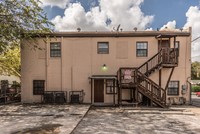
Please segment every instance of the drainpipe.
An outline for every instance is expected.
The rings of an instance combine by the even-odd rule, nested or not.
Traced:
[[[61,37],[61,75],[60,73],[61,77],[61,91],[63,91],[63,74],[62,76],[63,72],[63,52],[64,54],[63,49],[64,44],[63,46],[64,43],[63,42],[63,37]]]
[[[191,95],[192,91],[192,85],[190,81],[188,79],[192,78],[191,77],[187,77],[187,81],[186,81],[189,85],[189,90],[190,94],[189,99],[189,103],[191,106],[192,102],[191,97],[192,93]]]

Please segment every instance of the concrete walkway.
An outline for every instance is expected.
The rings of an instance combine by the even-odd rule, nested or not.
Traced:
[[[5,105],[0,106],[0,123],[1,121],[0,130],[0,134],[20,134],[24,133],[35,134],[70,134],[68,133],[77,134],[200,134],[200,107],[188,106],[173,106],[169,109],[155,108],[144,108],[122,107],[111,108],[109,107],[104,108],[100,107],[92,107],[89,111],[90,105]]]
[[[88,110],[90,106],[88,105],[1,105],[0,108],[0,123],[1,121],[0,130],[0,134],[20,134],[24,133],[35,134],[68,134],[72,132],[72,131],[83,117]]]
[[[191,107],[185,106],[187,107],[172,107],[168,110],[160,109],[151,109],[153,110],[148,109],[114,108],[92,108],[81,122],[76,128],[73,132],[73,134],[112,134],[167,134],[200,134],[200,116],[192,111],[191,109],[195,111],[200,111],[200,108]]]

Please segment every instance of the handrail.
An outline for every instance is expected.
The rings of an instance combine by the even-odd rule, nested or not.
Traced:
[[[162,50],[163,60],[163,64],[178,64],[178,53],[177,48],[167,48],[169,49],[164,49]]]
[[[160,51],[148,60],[143,64],[142,65],[138,67],[138,70],[144,74],[148,75],[146,73],[151,70],[154,69],[154,68],[162,63],[162,48]]]
[[[143,89],[143,93],[147,95],[150,95],[151,99],[156,103],[164,105],[166,102],[166,91],[156,83],[149,78],[141,72],[136,68],[120,68],[119,72],[118,73],[118,79],[120,83],[118,83],[122,86],[129,86],[129,87],[133,85],[136,87],[140,87],[140,88],[141,93]],[[128,72],[129,70],[129,73],[126,73]],[[125,72],[126,70],[127,72]]]
[[[178,63],[178,53],[176,49],[177,48],[169,48],[165,49],[162,49],[156,54],[140,66],[138,68],[139,71],[148,76],[148,72],[152,71],[153,70],[157,67],[162,64],[168,64],[177,65]]]
[[[126,67],[124,68],[120,68],[118,72],[118,79],[122,85],[123,84],[135,83],[136,76],[135,75],[135,71],[137,68]],[[131,74],[126,74],[125,76],[125,72],[126,70],[130,72],[127,72]]]
[[[162,49],[160,51],[148,60],[140,66],[137,68],[139,69],[144,66],[144,65],[150,61],[154,58],[161,53]]]
[[[126,88],[129,88],[133,86],[137,88],[138,87],[141,93],[142,93],[147,96],[156,103],[161,106],[164,107],[166,106],[166,90],[161,87],[156,83],[149,78],[148,77],[151,72],[163,66],[164,67],[172,67],[177,65],[178,63],[178,52],[176,48],[168,48],[166,49],[162,49],[156,54],[148,60],[143,64],[137,68],[128,67],[124,67],[120,68],[118,72],[117,71],[118,75],[119,86]]]
[[[138,85],[139,86],[144,88],[142,89],[144,89],[150,93],[151,93],[151,97],[154,98],[155,96],[158,100],[159,99],[160,102],[164,102],[165,104],[166,98],[166,91],[156,83],[150,79],[145,75],[138,71],[137,70],[138,79],[140,79],[139,77],[143,78],[142,79],[142,81],[137,83]]]
[[[149,83],[151,83],[156,87],[165,92],[165,91],[166,90],[161,87],[156,83],[150,79],[145,75],[138,71],[136,72],[140,75],[139,76],[144,78],[149,81],[151,82]]]

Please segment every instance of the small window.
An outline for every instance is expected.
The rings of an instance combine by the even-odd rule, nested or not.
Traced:
[[[177,41],[176,40],[174,48],[176,49],[177,55],[178,56],[179,56],[180,44],[180,43],[181,42]]]
[[[98,42],[97,47],[97,53],[100,54],[109,54],[109,43],[107,42]]]
[[[168,95],[179,95],[179,81],[170,81],[168,87]]]
[[[44,80],[33,80],[33,95],[43,95],[44,94],[45,82]]]
[[[137,48],[136,53],[137,57],[147,57],[148,45],[148,43],[146,42],[137,42],[136,45],[136,50]]]
[[[178,48],[179,50],[179,46],[180,42],[178,41],[177,41],[175,43],[175,48]]]
[[[114,80],[113,79],[108,79],[106,80],[106,94],[114,94],[114,93],[117,94],[117,85],[115,80],[115,86],[114,86]],[[115,87],[115,88],[114,88]],[[114,90],[115,89],[115,90]]]
[[[50,57],[61,57],[61,43],[57,42],[58,43],[50,43]]]

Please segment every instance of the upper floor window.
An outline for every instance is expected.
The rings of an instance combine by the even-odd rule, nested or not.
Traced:
[[[137,48],[136,52],[136,56],[139,57],[147,57],[148,49],[148,43],[146,42],[137,42],[136,45],[136,50]]]
[[[45,80],[33,80],[33,95],[43,95],[44,94],[45,84]]]
[[[59,42],[53,42],[55,43],[50,43],[50,57],[61,57],[61,43]]]
[[[168,85],[168,95],[179,95],[179,81],[170,81]]]
[[[180,46],[180,42],[178,41],[177,41],[176,40],[174,48],[178,48],[178,50]]]
[[[109,54],[109,43],[107,42],[98,42],[97,47],[97,53],[100,54]]]
[[[177,55],[178,57],[179,55],[179,53],[180,49],[179,51],[180,47],[180,43],[181,42],[177,41],[176,40],[174,48],[176,49]]]

